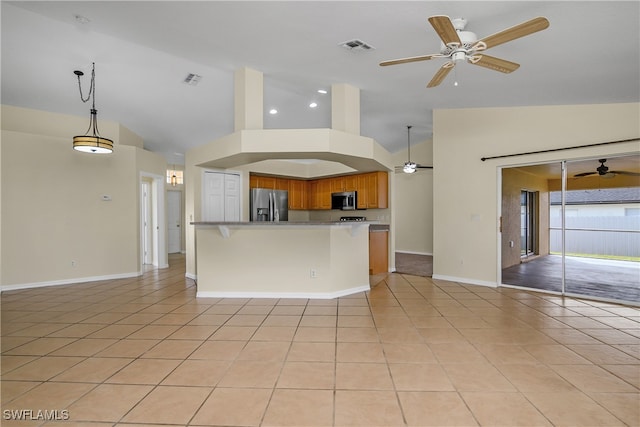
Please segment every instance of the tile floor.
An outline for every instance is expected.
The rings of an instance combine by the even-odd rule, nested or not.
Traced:
[[[549,426],[640,426],[640,309],[510,289],[494,289],[397,274],[371,277],[375,285],[371,291],[335,300],[195,299],[195,285],[184,277],[184,258],[172,255],[170,269],[150,271],[138,278],[6,292],[2,294],[2,426],[62,425],[69,426],[132,426],[136,425],[217,426]]]

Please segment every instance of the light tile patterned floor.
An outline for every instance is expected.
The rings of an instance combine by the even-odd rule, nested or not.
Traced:
[[[527,426],[566,425],[583,426],[640,425],[640,309],[510,289],[494,289],[397,274],[372,277],[372,291],[334,300],[278,299],[196,299],[194,282],[184,279],[184,257],[172,256],[170,269],[150,271],[137,278],[6,292],[2,294],[2,426],[132,426],[136,425],[219,426]],[[17,416],[28,417],[28,421],[11,420]]]

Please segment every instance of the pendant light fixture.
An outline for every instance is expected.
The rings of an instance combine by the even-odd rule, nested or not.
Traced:
[[[176,185],[177,187],[177,177],[175,169],[175,164],[173,164],[172,175],[170,180],[171,186],[175,187]]]
[[[85,135],[77,136],[73,136],[73,148],[78,151],[100,154],[101,153],[113,153],[113,141],[109,139],[101,137],[98,130],[97,115],[97,111],[95,107],[95,63],[92,63],[92,70],[90,86],[88,95],[86,99],[83,97],[80,79],[84,74],[82,71],[77,70],[73,72],[77,76],[81,100],[85,103],[92,98],[92,107],[90,111],[90,123]]]

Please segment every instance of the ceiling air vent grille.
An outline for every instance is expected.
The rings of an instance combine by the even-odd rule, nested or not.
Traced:
[[[186,76],[186,77],[183,81],[183,83],[194,86],[198,84],[201,78],[201,76],[196,74],[191,73]]]
[[[374,47],[368,44],[361,40],[357,39],[352,39],[354,40],[347,41],[339,44],[339,46],[349,50],[370,50],[375,49]]]

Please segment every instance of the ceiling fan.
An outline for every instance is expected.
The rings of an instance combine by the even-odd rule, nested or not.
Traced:
[[[600,164],[595,171],[576,174],[573,177],[578,178],[593,175],[598,175],[604,178],[612,178],[619,174],[621,175],[640,176],[640,173],[633,172],[627,171],[610,171],[609,168],[605,165],[606,159],[599,159]]]
[[[404,173],[414,173],[418,169],[433,169],[433,166],[423,166],[411,161],[410,156],[410,129],[413,127],[410,125],[407,126],[408,142],[408,158],[407,162],[405,162],[403,166],[396,167],[397,171],[401,169]]]
[[[474,32],[463,31],[468,21],[462,17],[451,20],[448,16],[439,15],[429,17],[428,20],[442,41],[440,53],[385,61],[381,62],[379,66],[386,66],[428,60],[435,58],[448,58],[449,60],[443,64],[428,84],[427,88],[438,86],[457,63],[463,60],[473,64],[504,73],[510,73],[519,68],[519,64],[482,53],[491,48],[545,29],[550,25],[545,17],[537,17],[479,40]]]

